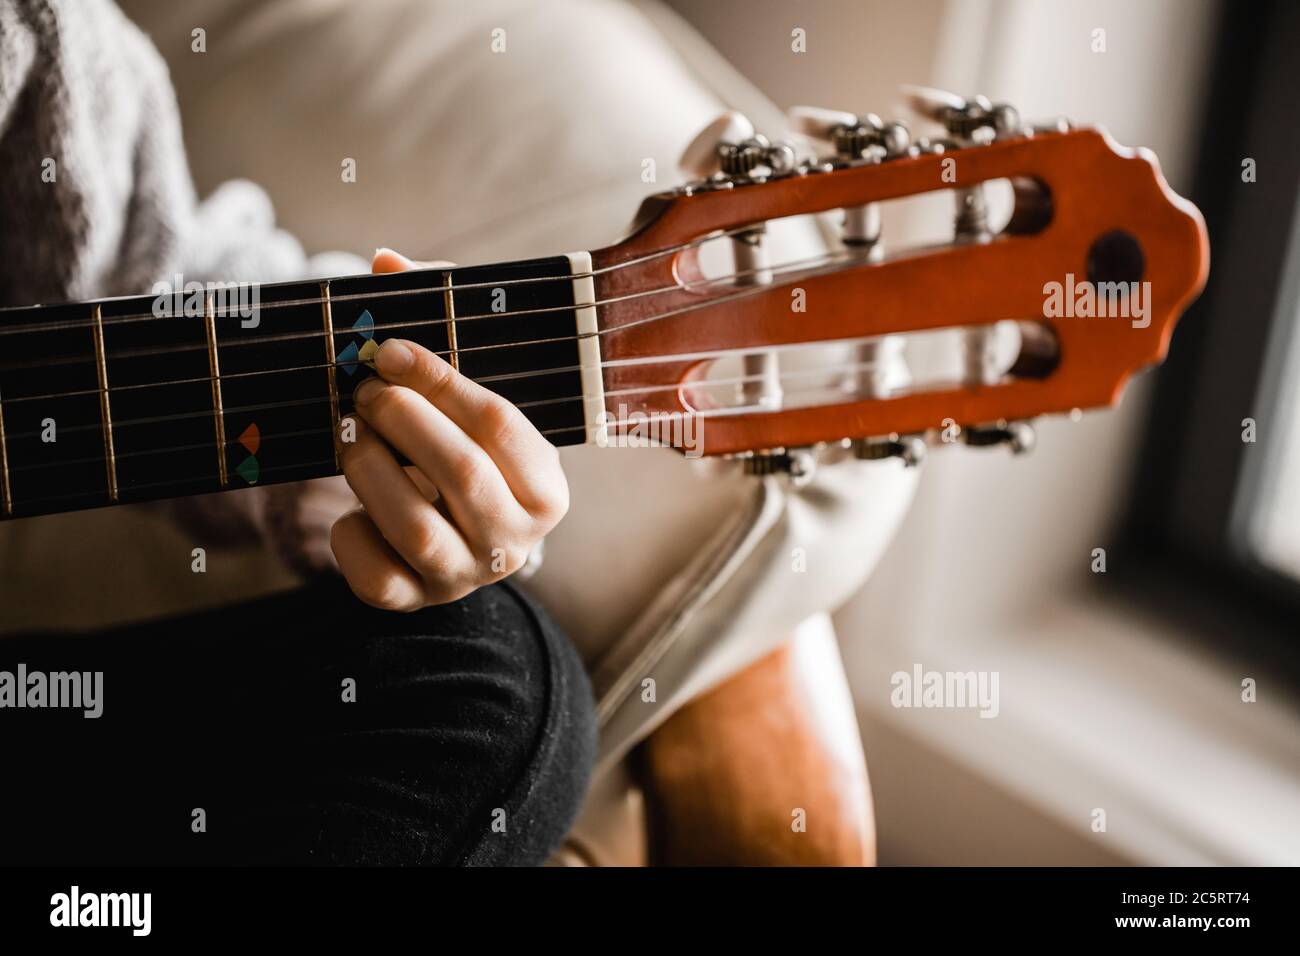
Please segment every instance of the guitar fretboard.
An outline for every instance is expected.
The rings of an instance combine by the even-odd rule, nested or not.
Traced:
[[[588,409],[600,407],[599,376],[588,256],[576,255],[487,266],[264,285],[251,289],[204,290],[0,311],[0,517],[19,517],[328,476],[339,473],[337,422],[353,410],[352,391],[371,371],[364,362],[366,346],[394,336],[413,340],[449,359],[460,371],[519,406],[540,431],[557,445],[582,443],[589,433]]]

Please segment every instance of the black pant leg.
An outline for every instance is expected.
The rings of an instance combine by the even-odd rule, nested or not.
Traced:
[[[0,670],[103,671],[103,716],[85,720],[78,711],[0,709],[0,749],[6,768],[0,788],[0,861],[36,863],[255,863],[524,864],[540,863],[563,836],[580,806],[594,754],[595,731],[590,688],[572,646],[545,615],[511,586],[486,587],[460,602],[407,615],[378,612],[357,602],[339,581],[331,581],[292,593],[199,615],[92,635],[0,639]],[[194,832],[194,810],[202,808],[207,832]]]

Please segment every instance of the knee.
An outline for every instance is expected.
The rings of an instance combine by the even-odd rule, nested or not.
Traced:
[[[431,808],[438,819],[440,862],[474,865],[528,865],[542,863],[563,839],[581,807],[596,754],[596,722],[592,694],[586,672],[571,643],[540,607],[509,584],[483,588],[460,602],[397,617],[402,632],[378,643],[381,655],[401,658],[378,662],[390,682],[384,695],[391,710],[384,719],[416,722],[424,735],[437,742],[437,767],[429,777]]]
[[[330,624],[287,643],[282,653],[304,677],[262,722],[287,728],[296,745],[288,752],[262,743],[253,748],[266,757],[258,777],[277,800],[273,813],[254,799],[255,820],[248,825],[253,857],[340,863],[530,865],[543,862],[566,835],[581,806],[596,752],[594,704],[586,674],[571,644],[544,612],[512,587],[499,585],[479,590],[462,601],[409,614],[380,613],[353,600],[321,595],[314,611]],[[337,706],[340,680],[355,688],[353,704]]]
[[[593,697],[586,672],[571,643],[540,607],[510,585],[483,589],[469,600],[479,605],[472,615],[491,632],[480,635],[480,652],[496,657],[489,686],[482,687],[485,699],[497,701],[487,733],[496,739],[491,758],[500,761],[503,771],[489,796],[490,812],[470,825],[479,832],[460,861],[469,865],[540,864],[560,844],[582,806],[596,752],[596,723]]]

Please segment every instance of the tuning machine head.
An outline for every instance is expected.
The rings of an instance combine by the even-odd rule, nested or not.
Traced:
[[[856,440],[852,444],[854,456],[861,460],[881,460],[893,458],[899,459],[906,468],[916,467],[924,461],[928,447],[924,438],[919,435],[900,435],[895,434],[885,437]]]
[[[685,178],[694,182],[733,183],[739,181],[761,181],[771,176],[787,174],[795,169],[798,159],[793,145],[782,141],[774,143],[756,131],[747,117],[737,111],[729,111],[722,114],[697,135],[683,152],[679,161],[679,168]]]
[[[970,446],[987,447],[1005,445],[1016,455],[1032,451],[1036,443],[1036,432],[1031,423],[1026,421],[1007,421],[1003,420],[991,424],[966,427],[962,433],[965,443]]]
[[[872,112],[859,116],[849,112],[818,107],[796,106],[788,114],[793,130],[814,142],[830,146],[838,158],[844,160],[872,159],[879,160],[904,155],[910,144],[910,133],[904,124],[896,122],[884,122]]]
[[[983,95],[976,95],[968,100],[949,91],[928,87],[908,85],[901,88],[908,106],[917,115],[941,124],[951,137],[961,142],[984,143],[1023,135],[1024,129],[1018,112],[1015,107],[1005,103],[995,104]]]
[[[815,451],[811,448],[796,448],[757,452],[744,458],[744,469],[746,474],[754,476],[786,476],[794,487],[799,488],[805,487],[811,483],[815,476],[818,462]]]
[[[760,133],[738,143],[720,142],[717,148],[720,171],[726,176],[733,179],[745,178],[758,179],[773,175],[783,175],[794,170],[796,163],[796,154],[793,146],[785,142],[773,143]]]

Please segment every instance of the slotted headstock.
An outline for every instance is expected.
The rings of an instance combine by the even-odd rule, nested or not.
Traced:
[[[927,432],[948,420],[967,426],[1115,404],[1132,374],[1164,359],[1176,321],[1206,283],[1209,250],[1203,220],[1195,206],[1170,191],[1150,151],[1121,147],[1099,128],[1062,129],[997,137],[986,145],[914,147],[895,157],[862,149],[860,157],[807,163],[754,178],[722,178],[646,200],[629,239],[593,254],[597,301],[602,302],[600,344],[610,428],[617,430],[628,413],[698,418],[698,451],[719,454],[808,446],[841,440]],[[796,407],[714,407],[696,390],[709,363],[726,354],[749,354],[809,343],[862,342],[944,328],[976,329],[1015,319],[1025,332],[1020,357],[994,379],[964,380]],[[938,190],[965,191],[999,178],[1012,181],[1016,205],[1006,228],[990,236],[955,236],[953,242],[881,256],[850,246],[814,263],[757,263],[721,279],[707,279],[698,262],[700,244],[709,236],[729,234],[743,241],[766,221],[839,209],[851,210]],[[1084,315],[1090,293],[1094,309],[1110,315]],[[804,311],[791,307],[801,293]]]

